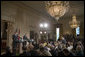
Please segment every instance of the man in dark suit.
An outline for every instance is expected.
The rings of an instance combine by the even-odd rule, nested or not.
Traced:
[[[23,36],[23,40],[26,41],[30,42],[30,37],[29,39],[28,34],[26,34]]]
[[[13,44],[12,42],[13,46],[13,54],[16,55],[16,53],[17,43],[19,42],[18,37],[18,33],[16,31],[15,34],[13,34],[12,38],[13,36],[12,40],[13,38]]]
[[[26,34],[22,37],[24,38],[22,39],[27,41],[28,39],[26,35]]]

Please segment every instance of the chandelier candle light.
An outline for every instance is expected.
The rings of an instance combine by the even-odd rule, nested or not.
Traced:
[[[69,23],[72,29],[73,28],[77,28],[79,26],[80,22],[76,20],[76,16],[74,15],[73,14],[72,21],[69,22]]]
[[[69,6],[69,2],[67,1],[46,1],[45,4],[46,4],[46,8],[49,14],[53,17],[58,21],[60,17],[62,17],[68,10]]]

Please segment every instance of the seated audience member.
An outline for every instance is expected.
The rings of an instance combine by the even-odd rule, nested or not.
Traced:
[[[40,52],[39,49],[35,48],[36,49],[30,50],[31,56],[40,56]]]
[[[40,50],[41,54],[39,55],[44,56],[52,56],[52,54],[42,46],[41,45]]]
[[[73,48],[73,44],[72,41],[68,47],[67,46],[68,51],[71,51]]]
[[[83,51],[84,49],[84,47],[81,41],[78,41],[77,45],[80,45],[82,49]]]
[[[63,44],[66,44],[66,40],[63,36],[62,39],[63,40],[61,40]]]
[[[76,53],[75,49],[71,49],[70,52],[74,54],[76,57]]]
[[[38,47],[37,46],[35,47],[31,44],[33,43],[30,43],[28,48],[31,50],[29,51],[31,54],[31,56],[40,56],[38,52]]]
[[[10,51],[10,47],[7,47],[6,49],[6,53],[1,56],[12,56],[13,55]]]
[[[22,56],[30,56],[32,55],[28,52],[26,51],[28,51],[27,48],[28,47],[24,47],[23,53],[19,55]]]
[[[64,49],[63,52],[64,56],[75,56],[75,55],[66,49]]]
[[[84,56],[83,50],[81,46],[82,45],[77,45],[76,50],[76,55],[79,56]]]

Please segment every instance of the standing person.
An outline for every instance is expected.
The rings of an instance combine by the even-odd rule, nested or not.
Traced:
[[[22,39],[27,41],[27,38],[26,33],[23,37],[24,38]]]
[[[28,42],[30,42],[30,41],[27,36],[27,35],[26,33],[23,37],[23,50],[25,48]]]
[[[28,34],[26,34],[23,36],[23,40],[26,41],[30,42],[30,39]]]
[[[18,32],[16,30],[15,34],[13,34],[12,38],[13,36],[12,40],[13,38],[13,44],[12,42],[13,48],[13,54],[16,55],[16,51],[18,40]]]

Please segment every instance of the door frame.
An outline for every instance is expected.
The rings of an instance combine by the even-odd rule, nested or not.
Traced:
[[[14,23],[14,22],[6,20],[1,20],[1,25],[3,21],[4,22],[7,22],[7,32],[6,30],[7,34],[7,39],[5,40],[1,39],[1,43],[2,42],[1,44],[2,46],[2,43],[6,43],[6,46],[5,49],[8,45],[9,47],[9,36],[10,38],[9,34],[11,34],[9,32],[10,28],[9,30],[11,24],[13,27]],[[12,28],[11,30],[13,30]],[[4,52],[4,51],[3,50],[3,52]]]

